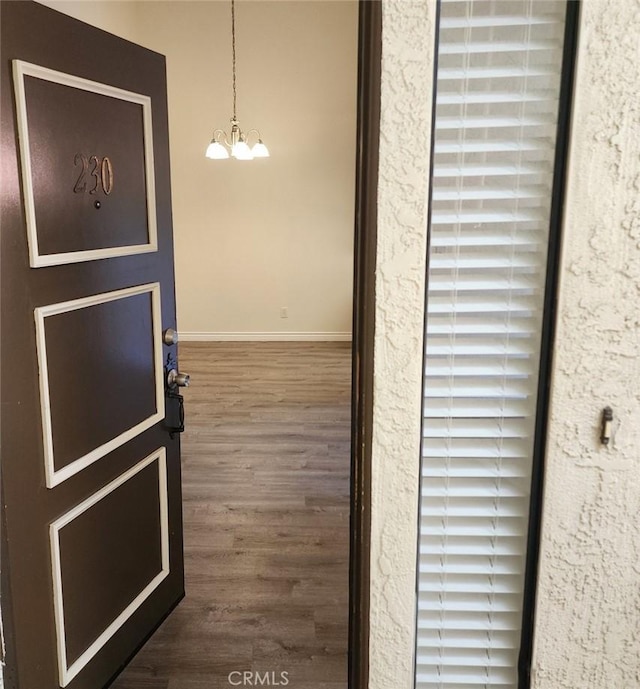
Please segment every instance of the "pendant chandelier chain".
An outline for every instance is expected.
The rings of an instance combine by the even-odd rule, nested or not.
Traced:
[[[235,0],[230,0],[231,8],[232,67],[233,116],[231,120],[231,128],[229,137],[223,129],[215,129],[211,140],[205,152],[205,157],[213,159],[226,159],[232,157],[238,160],[251,160],[255,158],[266,158],[270,157],[269,151],[260,137],[260,130],[254,128],[243,132],[237,118],[236,52]],[[251,136],[255,136],[258,140],[251,146],[247,143]]]
[[[231,11],[232,45],[232,77],[233,99],[233,119],[237,121],[236,110],[237,93],[236,88],[236,56],[235,33],[235,0],[231,0]]]

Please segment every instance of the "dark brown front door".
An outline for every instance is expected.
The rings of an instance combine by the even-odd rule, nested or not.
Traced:
[[[183,578],[179,440],[168,428],[176,400],[165,392],[166,371],[177,366],[176,346],[163,343],[162,331],[175,327],[175,309],[165,71],[164,57],[31,2],[1,2],[2,167],[1,172],[1,459],[3,511],[2,604],[8,655],[4,684],[21,689],[99,689],[106,685],[183,595]]]

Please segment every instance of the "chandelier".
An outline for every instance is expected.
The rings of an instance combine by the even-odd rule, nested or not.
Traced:
[[[212,138],[206,150],[206,157],[212,159],[228,159],[230,155],[238,160],[250,160],[256,158],[269,157],[269,151],[261,139],[258,129],[251,129],[245,134],[241,129],[236,114],[237,91],[236,86],[236,56],[235,33],[235,0],[231,0],[232,62],[233,110],[233,114],[230,121],[231,127],[229,137],[223,129],[214,130]],[[253,146],[249,146],[249,137],[255,135],[255,142]]]

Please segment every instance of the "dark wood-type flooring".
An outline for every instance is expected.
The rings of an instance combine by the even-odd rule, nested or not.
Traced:
[[[350,415],[350,344],[344,343],[232,343],[181,343],[181,370],[191,374],[192,386],[185,390],[186,426],[182,444],[186,583],[187,596],[111,687],[115,689],[229,689],[229,672],[257,671],[291,689],[347,689],[347,661]]]

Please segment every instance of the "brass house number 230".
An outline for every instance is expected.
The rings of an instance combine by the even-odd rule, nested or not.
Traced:
[[[76,153],[74,160],[74,166],[81,166],[81,170],[73,189],[74,193],[84,193],[95,194],[100,187],[105,195],[109,195],[113,190],[114,178],[113,167],[110,159],[106,156],[102,158],[93,155],[88,158],[80,153]]]

